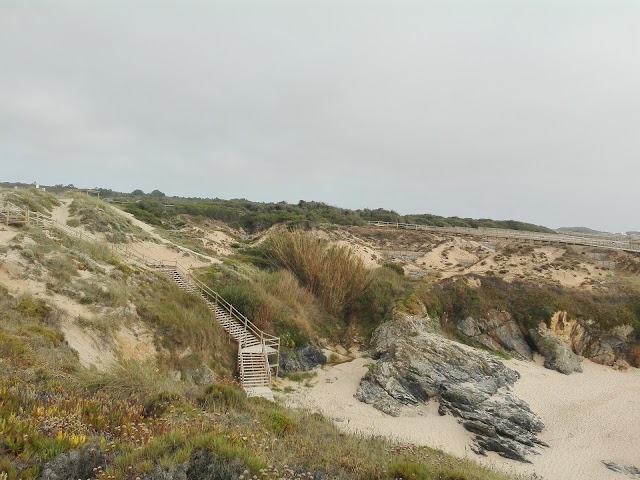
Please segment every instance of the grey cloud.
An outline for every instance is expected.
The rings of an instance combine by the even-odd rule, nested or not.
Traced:
[[[22,2],[0,0],[0,154],[3,178],[30,181],[37,171],[41,183],[99,184],[125,190],[158,188],[171,194],[248,198],[268,201],[313,199],[352,208],[385,206],[405,213],[428,212],[449,215],[519,219],[554,226],[580,224],[612,230],[640,229],[633,201],[639,174],[640,68],[640,7],[633,1],[577,1],[282,2],[110,2],[101,4],[72,1]]]

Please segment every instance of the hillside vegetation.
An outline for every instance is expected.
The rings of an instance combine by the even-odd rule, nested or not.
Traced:
[[[178,216],[184,214],[222,221],[235,228],[242,228],[250,232],[256,232],[284,222],[291,226],[306,228],[321,224],[348,225],[364,225],[368,221],[385,221],[445,227],[496,228],[523,230],[552,233],[553,231],[541,226],[515,221],[503,221],[439,216],[426,214],[414,215],[401,215],[393,211],[381,209],[348,210],[317,202],[301,201],[295,205],[286,202],[272,203],[264,203],[254,202],[243,199],[226,200],[216,199],[191,199],[173,198],[164,200],[133,197],[134,203],[128,204],[125,209],[140,219],[156,225],[174,225],[179,222]]]
[[[498,480],[508,477],[433,450],[392,444],[386,440],[345,434],[330,420],[312,412],[290,410],[260,399],[248,399],[234,381],[236,350],[198,297],[184,292],[167,279],[117,255],[106,242],[82,241],[33,228],[8,226],[1,232],[0,261],[0,428],[0,475],[8,479],[63,478],[104,479],[215,478],[297,478],[376,479],[413,478]],[[219,265],[204,268],[197,274],[220,289],[223,295],[252,315],[263,328],[281,333],[291,346],[325,335],[341,336],[350,328],[366,330],[389,315],[394,300],[404,289],[400,272],[390,266],[369,271],[349,250],[298,232],[282,233],[261,245],[238,249],[241,253]],[[108,205],[78,197],[72,211],[82,228],[136,234],[129,226],[119,223]],[[16,192],[14,202],[49,211],[59,204],[50,194],[29,190]],[[309,247],[315,256],[303,255]]]
[[[351,210],[329,205],[322,202],[300,200],[296,205],[286,202],[256,202],[245,199],[236,199],[168,197],[158,189],[146,194],[139,189],[129,193],[123,193],[104,188],[98,188],[92,191],[104,198],[121,203],[127,211],[135,215],[139,219],[153,225],[161,225],[168,228],[179,228],[184,225],[181,215],[206,218],[224,222],[233,228],[242,228],[252,233],[261,231],[280,223],[286,223],[291,226],[306,228],[321,224],[348,225],[364,225],[368,221],[378,221],[395,222],[445,227],[494,228],[554,233],[554,231],[545,227],[515,220],[501,220],[446,217],[429,214],[415,214],[401,215],[394,211],[381,208]],[[79,191],[72,185],[56,185],[46,187],[49,191],[59,194]],[[24,184],[4,182],[0,186],[11,187],[15,185],[26,187]]]

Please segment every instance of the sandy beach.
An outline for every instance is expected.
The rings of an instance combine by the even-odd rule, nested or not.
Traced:
[[[289,406],[305,408],[317,411],[334,420],[339,427],[349,431],[382,436],[402,442],[439,448],[458,457],[465,457],[506,472],[551,480],[623,480],[627,477],[609,470],[603,465],[602,461],[613,462],[627,466],[640,464],[640,413],[637,407],[637,396],[640,391],[640,370],[636,369],[621,372],[584,360],[583,365],[584,372],[568,376],[546,369],[538,363],[509,360],[505,364],[521,373],[521,378],[513,388],[514,393],[527,402],[542,419],[546,427],[540,436],[550,447],[540,449],[540,454],[530,458],[531,465],[505,459],[493,453],[484,458],[470,451],[471,435],[451,416],[440,416],[437,412],[438,403],[432,400],[426,405],[414,408],[405,408],[400,417],[392,417],[356,400],[353,395],[371,360],[366,358],[358,358],[350,362],[320,369],[310,388],[291,382],[285,384],[297,388],[295,392],[278,396]]]

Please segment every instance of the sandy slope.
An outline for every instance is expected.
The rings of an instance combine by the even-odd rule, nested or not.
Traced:
[[[130,220],[134,224],[150,235],[157,243],[147,241],[134,243],[133,247],[144,254],[148,253],[158,260],[177,260],[188,268],[203,266],[209,263],[220,263],[219,259],[196,252],[186,247],[180,246],[168,241],[155,232],[154,227],[135,218],[132,214],[123,211],[118,208],[112,208],[113,211]]]
[[[508,472],[552,480],[624,480],[624,476],[606,469],[602,461],[612,461],[624,465],[640,465],[640,415],[637,408],[637,397],[640,390],[640,370],[636,369],[621,373],[585,360],[583,365],[584,373],[567,376],[547,369],[536,363],[511,360],[506,363],[523,375],[514,388],[516,394],[529,403],[547,426],[540,437],[551,446],[541,450],[539,455],[531,458],[533,463],[528,465],[505,459],[493,454],[488,457],[481,457],[470,451],[470,434],[450,416],[441,417],[437,413],[437,404],[433,401],[423,407],[406,409],[401,417],[394,418],[356,400],[353,395],[370,359],[359,358],[351,362],[319,370],[313,386],[309,388],[293,383],[286,383],[297,388],[296,392],[278,396],[288,405],[306,408],[320,412],[336,421],[338,426],[347,430],[385,436],[405,442],[436,447],[460,457],[465,457]]]
[[[354,245],[366,244],[379,263],[386,260],[401,264],[408,275],[418,277],[435,274],[440,278],[448,278],[468,274],[495,275],[508,281],[522,279],[550,281],[568,287],[590,290],[607,282],[611,277],[616,265],[613,252],[603,253],[591,248],[532,244],[508,240],[481,241],[477,239],[419,232],[395,230],[384,230],[362,227],[353,227],[350,234],[337,229],[337,233]]]

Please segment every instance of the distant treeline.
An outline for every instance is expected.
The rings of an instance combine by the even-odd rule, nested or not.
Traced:
[[[401,215],[394,211],[380,208],[353,210],[341,208],[314,201],[301,201],[294,205],[286,202],[270,203],[255,202],[244,199],[213,199],[169,197],[159,190],[146,193],[138,189],[130,193],[123,193],[97,187],[90,191],[106,201],[124,203],[124,209],[145,222],[170,228],[180,227],[182,223],[179,216],[183,214],[220,221],[236,228],[242,228],[250,232],[261,231],[281,222],[307,229],[319,224],[352,225],[361,226],[370,221],[396,222],[445,227],[495,228],[554,233],[551,229],[536,225],[512,220],[477,219],[453,217],[444,217],[428,214]],[[71,185],[47,186],[47,190],[57,193],[77,188]],[[0,183],[4,187],[16,185],[9,183]],[[17,184],[22,187],[29,185]]]
[[[186,214],[221,221],[233,227],[242,228],[250,232],[264,230],[276,224],[283,223],[304,228],[310,228],[319,224],[352,225],[361,226],[370,221],[379,221],[409,223],[434,226],[455,226],[476,228],[480,227],[522,230],[541,232],[554,232],[544,227],[512,220],[504,221],[450,217],[442,217],[428,214],[410,215],[401,215],[394,211],[382,209],[373,209],[349,210],[313,201],[301,201],[296,204],[290,204],[286,202],[270,203],[253,202],[245,199],[224,200],[220,199],[190,199],[178,198],[162,199],[146,196],[126,205],[125,209],[142,220],[159,225],[166,223],[175,223],[177,215]]]

